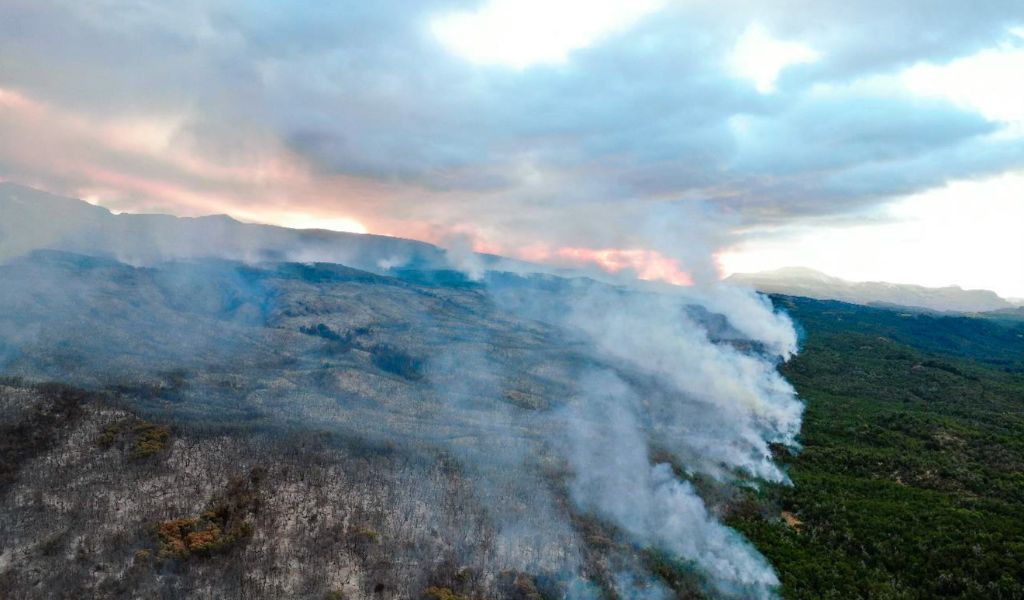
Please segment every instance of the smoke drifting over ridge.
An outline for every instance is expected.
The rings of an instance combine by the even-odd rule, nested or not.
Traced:
[[[106,386],[120,378],[149,380],[177,367],[198,371],[174,410],[229,414],[253,414],[412,447],[441,449],[463,468],[498,535],[492,551],[494,564],[523,570],[562,572],[570,597],[596,597],[598,590],[574,579],[583,567],[583,547],[570,515],[592,515],[641,548],[654,548],[693,566],[722,597],[769,598],[778,582],[770,566],[741,536],[723,525],[686,477],[709,477],[727,484],[748,485],[757,480],[784,482],[787,476],[771,461],[770,442],[795,447],[802,407],[775,367],[797,350],[793,326],[763,298],[731,286],[653,287],[529,273],[528,265],[517,264],[518,275],[500,271],[500,263],[458,247],[450,253],[412,242],[255,229],[232,222],[218,224],[220,237],[199,235],[206,222],[163,219],[149,230],[192,232],[178,248],[170,235],[157,250],[140,242],[133,227],[72,221],[42,245],[84,254],[132,258],[135,268],[113,260],[55,253],[31,254],[2,240],[4,291],[0,296],[0,358],[3,371]],[[623,598],[667,596],[631,558],[617,558],[611,583]],[[9,227],[25,232],[42,227],[11,204],[0,204]],[[375,274],[307,261],[346,262]],[[69,353],[76,370],[64,369],[58,350]],[[186,245],[197,238],[208,242],[199,253]],[[151,249],[149,256],[125,249]],[[466,278],[443,269],[465,270]]]

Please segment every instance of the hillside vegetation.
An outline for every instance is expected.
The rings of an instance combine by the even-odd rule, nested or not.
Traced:
[[[794,486],[767,488],[738,507],[730,523],[745,533],[774,564],[783,583],[783,597],[796,599],[849,598],[909,599],[942,598],[1010,599],[1024,597],[1024,375],[1021,370],[1024,342],[1016,323],[1002,325],[974,318],[927,316],[796,298],[775,298],[806,329],[803,352],[783,370],[808,405],[802,432],[803,452],[785,458]],[[783,511],[783,519],[762,516],[777,514],[749,509],[756,503]]]

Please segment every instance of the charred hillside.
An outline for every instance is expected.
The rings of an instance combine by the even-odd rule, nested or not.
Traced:
[[[206,259],[132,266],[104,257],[41,250],[0,266],[0,358],[8,380],[3,389],[5,433],[0,577],[15,597],[63,597],[624,598],[650,593],[689,597],[770,597],[774,576],[759,554],[718,520],[729,513],[743,469],[759,477],[778,477],[763,438],[769,423],[716,407],[716,396],[682,389],[682,373],[664,362],[669,346],[653,354],[642,349],[690,336],[687,346],[702,370],[741,368],[731,386],[763,386],[788,408],[790,389],[778,382],[771,339],[752,339],[728,316],[683,297],[660,296],[583,280],[493,273],[475,282],[456,272],[406,269],[387,276],[327,263],[251,263]],[[666,337],[662,322],[686,328]],[[668,529],[658,523],[679,514]]]
[[[506,565],[493,551],[500,534],[477,497],[470,479],[451,458],[342,441],[325,432],[298,430],[283,432],[240,427],[206,427],[196,423],[160,424],[145,420],[124,405],[132,399],[120,394],[89,392],[61,385],[30,385],[8,379],[0,388],[0,402],[5,418],[0,456],[4,476],[0,507],[0,586],[6,598],[254,597],[367,598],[445,597],[440,590],[449,589],[469,597],[539,597],[547,584],[543,573],[527,574],[514,570],[518,562],[558,564],[572,544],[533,546],[532,555]]]

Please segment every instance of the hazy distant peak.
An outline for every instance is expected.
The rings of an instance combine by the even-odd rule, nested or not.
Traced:
[[[76,210],[110,214],[109,210],[103,207],[91,204],[82,200],[64,197],[9,181],[0,181],[0,211],[7,207],[18,206],[32,208],[38,210]]]
[[[840,282],[842,280],[817,270],[806,267],[790,266],[755,274],[754,275],[768,277],[818,280],[819,281]],[[747,274],[737,274],[740,275],[749,275]]]
[[[241,223],[241,222],[227,214],[214,214],[212,215],[206,215],[194,218],[199,220],[218,221],[234,223]]]
[[[819,299],[831,299],[866,305],[879,304],[921,308],[940,311],[969,312],[984,312],[1012,308],[1012,304],[990,290],[965,290],[956,285],[932,288],[917,285],[886,282],[850,282],[806,267],[787,267],[758,273],[738,273],[731,276],[727,280],[753,287],[763,292],[802,296]]]

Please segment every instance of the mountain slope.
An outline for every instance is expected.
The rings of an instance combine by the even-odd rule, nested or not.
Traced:
[[[865,335],[884,337],[927,353],[969,360],[991,368],[1015,372],[1024,372],[1024,320],[994,317],[1000,312],[977,315],[941,314],[863,306],[831,300],[822,301],[799,297],[776,295],[772,299],[778,306],[794,317],[799,325],[809,331],[823,331],[838,330]]]
[[[449,457],[420,455],[407,449],[345,442],[327,432],[298,429],[282,431],[224,424],[216,427],[194,422],[165,423],[144,420],[124,405],[133,398],[54,385],[35,386],[9,380],[0,383],[0,409],[6,417],[0,426],[0,464],[12,474],[0,487],[0,587],[4,598],[137,598],[141,597],[216,598],[421,598],[431,587],[496,597],[537,597],[537,586],[557,589],[557,583],[514,570],[515,563],[558,565],[573,542],[571,532],[554,529],[525,554],[497,556],[492,548],[504,533],[477,495],[474,478]],[[505,505],[523,510],[530,498],[508,497]]]
[[[506,590],[565,589],[575,572],[600,585],[612,585],[611,564],[636,569],[636,552],[623,543],[612,550],[594,546],[571,526],[578,516],[567,499],[564,468],[544,447],[558,421],[542,417],[570,398],[580,373],[605,363],[563,330],[506,313],[474,285],[421,285],[332,264],[271,263],[258,266],[207,260],[134,267],[106,259],[44,250],[0,266],[0,346],[0,367],[5,374],[73,382],[90,390],[38,387],[11,380],[0,391],[0,409],[12,446],[4,457],[13,481],[0,490],[0,587],[20,598],[46,598],[57,589],[78,597],[131,597],[148,593],[190,598],[277,597],[416,598],[432,587],[491,597],[515,597]],[[657,393],[655,386],[622,369],[622,374]]]
[[[624,561],[643,564],[653,576],[673,585],[675,598],[716,597],[690,565],[630,545],[612,525],[574,511],[559,483],[567,475],[550,463],[539,471],[555,488],[556,509],[572,512],[569,530],[536,511],[535,488],[518,488],[500,476],[508,464],[461,461],[460,455],[402,443],[396,437],[358,437],[330,427],[310,428],[239,412],[230,421],[212,420],[197,400],[216,388],[193,373],[166,373],[144,385],[93,391],[4,380],[0,389],[0,587],[17,598],[43,598],[56,588],[78,597],[123,598],[154,594],[166,597],[447,598],[562,598],[571,582],[542,567],[579,559],[583,576],[597,585],[613,580]],[[924,330],[956,332],[962,342],[984,343],[992,324],[978,318],[930,316],[928,328],[893,311],[799,298],[776,297],[805,330],[803,353],[783,369],[808,403],[800,453],[779,452],[795,485],[732,490],[704,477],[692,479],[711,506],[771,559],[781,578],[783,599],[1018,598],[1024,591],[1021,471],[1024,467],[1024,375],[1002,369],[998,352],[977,356],[969,348],[938,354]],[[505,529],[495,507],[525,514],[548,533],[506,546],[525,532]],[[334,326],[299,331],[329,363],[338,350]],[[354,284],[351,271],[315,271],[305,276],[339,285],[383,285],[403,294],[403,283],[373,279]],[[250,322],[242,303],[230,302],[205,312],[235,324]],[[1024,360],[1024,341],[1000,340],[1006,351]],[[480,424],[494,449],[495,421],[483,420]],[[478,487],[482,479],[504,483],[496,488]],[[199,412],[180,411],[190,401],[200,405]],[[297,305],[287,301],[274,310],[294,311]],[[439,428],[445,421],[418,414]]]
[[[210,259],[162,262],[139,268],[108,258],[45,249],[0,264],[0,373],[36,381],[59,380],[103,397],[56,420],[51,417],[62,396],[33,395],[32,386],[13,385],[3,416],[21,438],[39,422],[59,429],[12,459],[16,482],[2,509],[16,525],[0,571],[24,597],[44,597],[52,589],[75,589],[82,595],[119,597],[135,589],[162,589],[172,596],[225,597],[250,589],[260,597],[321,594],[342,583],[349,598],[410,598],[432,586],[477,596],[499,597],[508,576],[562,597],[575,585],[602,591],[672,589],[678,594],[768,598],[775,577],[754,549],[716,520],[732,484],[725,460],[772,472],[761,420],[743,415],[744,406],[716,410],[714,397],[683,390],[663,359],[619,349],[659,343],[644,329],[662,323],[647,317],[658,309],[684,329],[704,368],[740,364],[729,390],[744,394],[744,378],[770,389],[762,411],[791,411],[774,419],[799,418],[799,406],[777,374],[769,349],[742,336],[727,316],[687,304],[682,296],[652,296],[587,280],[497,274],[479,284],[453,272],[400,271],[397,278],[327,263],[246,263]],[[634,511],[649,511],[644,523],[666,517],[734,561],[747,561],[758,578],[720,583],[694,552],[689,567],[662,582],[651,578],[650,552],[689,538],[681,533],[638,543]],[[665,462],[723,475],[723,492],[704,501]],[[324,437],[327,454],[288,459],[288,445],[274,441],[290,435]],[[353,536],[369,552],[369,537],[389,540],[373,557],[373,566],[360,563],[331,536]],[[621,320],[640,313],[645,321],[624,321],[625,344],[603,346],[610,302]],[[75,556],[89,532],[84,571],[52,572],[55,557]],[[291,565],[295,560],[348,576],[311,583]],[[363,473],[364,481],[342,491],[334,486],[338,471]],[[627,487],[632,498],[628,514],[598,513],[601,502],[616,508]],[[611,447],[633,462],[592,460]],[[147,501],[119,500],[133,489],[152,490]],[[139,563],[122,548],[148,552],[160,561]],[[310,544],[342,554],[312,561]],[[318,520],[293,531],[291,511]],[[54,510],[26,516],[33,496]],[[250,577],[238,573],[236,560],[265,569]],[[258,491],[250,481],[255,467],[268,471]],[[463,530],[440,528],[457,516],[468,519]],[[359,461],[380,451],[386,456],[369,468]],[[648,447],[671,459],[649,464]],[[395,482],[373,488],[372,477]],[[161,579],[168,570],[188,577]],[[218,440],[203,447],[205,431]],[[650,509],[640,503],[651,488]],[[238,509],[216,512],[225,501]]]

